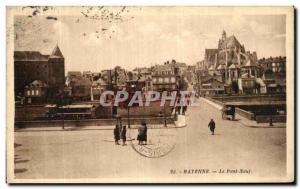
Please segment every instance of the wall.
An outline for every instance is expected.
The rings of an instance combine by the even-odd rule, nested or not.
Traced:
[[[237,108],[235,109],[237,114],[239,114],[239,115],[248,119],[253,120],[255,115],[254,114],[254,113],[235,107]],[[208,99],[217,104],[223,106],[223,103],[219,101],[212,98],[208,98]]]
[[[89,120],[79,120],[81,121],[73,120],[66,120],[64,121],[60,120],[40,121],[16,121],[15,124],[15,128],[22,128],[43,127],[62,127],[63,125],[66,127],[74,127],[95,126],[112,126],[116,124],[116,119],[91,119]],[[141,124],[142,119],[143,120],[148,124],[163,124],[164,122],[164,118],[158,117],[154,117],[150,118],[131,118],[130,120],[130,124],[133,125],[137,125]],[[174,122],[173,118],[169,117],[165,119],[167,120],[167,124],[174,124]],[[124,125],[128,125],[127,121],[128,121],[127,117],[122,119],[122,124]]]
[[[262,102],[279,101],[286,100],[286,95],[284,94],[277,94],[279,95],[272,94],[272,96],[266,95],[255,95],[251,94],[253,95],[249,95],[229,96],[224,96],[226,95],[215,97],[211,97],[215,100],[226,102],[230,102],[245,101],[250,102],[248,101],[254,102],[252,101],[258,102]]]
[[[25,106],[16,106],[15,111],[15,119],[16,121],[27,120],[34,120],[39,117],[43,117],[47,111],[47,110],[44,106],[46,105],[27,105]]]
[[[130,107],[129,112],[130,116],[136,117],[147,116],[158,116],[160,111],[163,115],[164,111],[164,107],[157,105],[159,106],[137,107]],[[127,117],[128,111],[128,109],[126,108],[118,108],[118,114],[122,116],[120,117]],[[170,116],[171,114],[171,107],[169,106],[165,106],[165,110],[167,116]]]
[[[255,116],[254,113],[248,111],[238,108],[234,109],[236,110],[236,113],[250,120],[253,120]]]
[[[272,118],[272,122],[275,123],[285,123],[286,121],[286,115],[273,115]],[[260,115],[256,116],[256,119],[257,123],[269,123],[270,121],[270,116],[264,115]]]
[[[40,118],[44,117],[47,111],[47,108],[45,108],[45,104],[40,104],[42,105],[34,105],[16,106],[15,111],[15,120],[18,121],[28,121],[42,119]],[[144,106],[142,107],[137,106],[133,107],[130,107],[130,117],[155,117],[159,116],[159,112],[164,113],[164,107],[160,105],[160,101],[155,101],[157,102],[151,102],[149,107]],[[83,104],[93,104],[97,107],[95,110],[95,114],[97,118],[111,118],[112,116],[112,107],[102,107],[98,106],[99,102],[96,101],[92,102],[87,102]],[[118,107],[117,113],[122,117],[127,117],[128,113],[127,114],[127,109],[126,107],[120,108],[122,107]],[[166,101],[165,112],[166,110],[166,116],[171,116],[171,108],[169,105],[170,101]],[[72,103],[75,104],[81,104],[83,103]]]

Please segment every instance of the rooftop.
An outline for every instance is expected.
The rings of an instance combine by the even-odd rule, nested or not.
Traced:
[[[47,61],[49,57],[49,55],[44,55],[37,51],[14,51],[14,60],[17,61]]]
[[[239,47],[241,48],[242,46],[239,41],[238,41],[234,35],[231,36],[226,38],[225,41],[224,40],[221,44],[221,47],[223,48],[227,47],[225,48]]]
[[[42,54],[38,51],[14,51],[14,60],[17,61],[48,61],[49,58],[64,58],[58,46],[56,46],[53,50],[51,54],[52,55],[44,55]]]

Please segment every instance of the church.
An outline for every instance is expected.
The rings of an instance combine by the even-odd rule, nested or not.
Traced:
[[[261,78],[262,74],[262,69],[257,63],[257,56],[256,52],[246,51],[244,45],[240,43],[234,35],[228,37],[225,31],[223,31],[218,43],[218,48],[214,49],[205,49],[205,57],[200,69],[208,70],[208,73],[212,76],[216,77],[221,78],[221,81],[225,84],[227,93],[264,93],[266,89],[265,88],[265,84]]]

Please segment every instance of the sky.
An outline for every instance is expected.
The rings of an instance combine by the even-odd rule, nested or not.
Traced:
[[[205,15],[195,8],[191,11],[187,8],[180,8],[170,7],[166,8],[140,7],[109,7],[105,9],[114,13],[122,11],[122,21],[118,20],[105,20],[91,19],[93,15],[99,15],[99,11],[93,12],[94,9],[86,12],[87,8],[77,8],[72,9],[62,8],[30,17],[26,16],[32,13],[31,8],[19,9],[23,16],[15,16],[14,23],[14,50],[30,50],[39,51],[44,54],[50,54],[55,45],[59,46],[65,58],[65,65],[66,71],[99,71],[112,68],[118,65],[130,70],[136,67],[149,66],[162,63],[172,59],[192,65],[204,59],[204,52],[206,48],[217,48],[218,41],[221,37],[222,31],[225,30],[228,36],[235,35],[241,44],[244,44],[246,50],[257,52],[258,58],[274,56],[285,56],[286,52],[285,48],[286,32],[285,15],[251,15],[231,14]],[[56,19],[46,19],[46,15],[54,18]],[[84,14],[89,14],[87,18]]]

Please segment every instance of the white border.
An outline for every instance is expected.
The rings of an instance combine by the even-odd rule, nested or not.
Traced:
[[[107,5],[120,5],[124,4],[129,5],[223,5],[221,6],[237,5],[294,5],[299,8],[300,6],[300,1],[292,0],[282,0],[278,1],[272,0],[263,0],[241,1],[227,0],[229,1],[213,0],[206,1],[182,0],[162,0],[146,1],[142,2],[139,0],[133,0],[129,1],[121,0],[103,0],[99,1],[95,0],[75,0],[71,1],[63,0],[42,1],[34,0],[13,0],[8,2],[0,1],[0,16],[1,26],[1,30],[0,41],[4,44],[0,46],[1,50],[1,55],[2,60],[0,66],[0,84],[3,90],[0,93],[0,102],[2,106],[0,106],[0,119],[2,123],[2,132],[0,132],[1,144],[0,157],[1,155],[3,162],[2,160],[0,164],[0,168],[1,188],[8,188],[9,186],[5,183],[6,171],[5,158],[6,156],[5,151],[6,147],[5,143],[6,107],[6,54],[6,5],[41,5],[45,4],[50,5],[94,5],[98,4]],[[19,188],[28,188],[28,186],[19,186]],[[299,80],[297,80],[297,88],[299,88]],[[300,24],[299,23],[299,19],[297,19],[296,25]],[[295,54],[299,53],[299,47],[295,53]],[[298,117],[300,114],[299,112],[294,116]],[[300,69],[298,65],[297,70],[297,74]],[[86,186],[77,186],[81,188]],[[298,44],[298,40],[294,42]],[[47,187],[45,186],[37,186],[40,187]],[[297,133],[299,135],[299,128]],[[297,31],[296,35],[299,33]],[[61,186],[57,188],[62,188]]]

